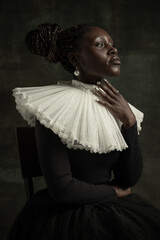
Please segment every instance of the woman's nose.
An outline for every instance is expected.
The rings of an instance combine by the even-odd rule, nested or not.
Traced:
[[[108,52],[109,55],[113,55],[118,54],[118,52],[117,48],[116,48],[112,46],[111,47]]]

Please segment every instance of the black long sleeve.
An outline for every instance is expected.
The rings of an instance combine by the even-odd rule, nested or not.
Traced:
[[[38,151],[41,168],[49,190],[51,196],[58,202],[64,204],[85,204],[101,202],[106,201],[115,201],[117,198],[116,192],[112,186],[105,184],[101,184],[97,185],[88,183],[77,179],[72,176],[67,150],[65,145],[61,142],[60,138],[49,129],[40,124],[38,120],[36,120],[36,134]]]
[[[142,155],[141,152],[138,140],[137,126],[136,122],[134,125],[127,129],[123,129],[123,125],[121,131],[124,138],[128,146],[129,147],[125,150],[121,152],[119,160],[115,167],[113,171],[114,173],[115,178],[112,182],[113,185],[116,185],[124,189],[132,186],[136,184],[136,183],[140,177],[142,171],[143,165]]]

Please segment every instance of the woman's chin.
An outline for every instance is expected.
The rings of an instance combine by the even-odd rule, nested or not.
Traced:
[[[120,68],[119,71],[114,72],[112,75],[112,76],[116,76],[120,75]]]
[[[112,67],[112,71],[108,72],[107,71],[106,77],[112,77],[120,75],[120,66],[117,67],[116,65],[113,69]]]

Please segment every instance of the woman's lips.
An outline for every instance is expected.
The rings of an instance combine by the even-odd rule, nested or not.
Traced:
[[[115,65],[120,65],[121,63],[119,58],[118,57],[114,57],[110,60],[110,64],[111,63]]]

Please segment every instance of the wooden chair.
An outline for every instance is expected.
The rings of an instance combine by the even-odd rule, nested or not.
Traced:
[[[24,185],[27,199],[31,197],[34,193],[33,177],[43,176],[42,175],[38,157],[38,153],[36,143],[35,132],[35,128],[33,127],[17,127],[16,130],[16,134],[19,152],[20,163],[22,176],[24,180]]]

